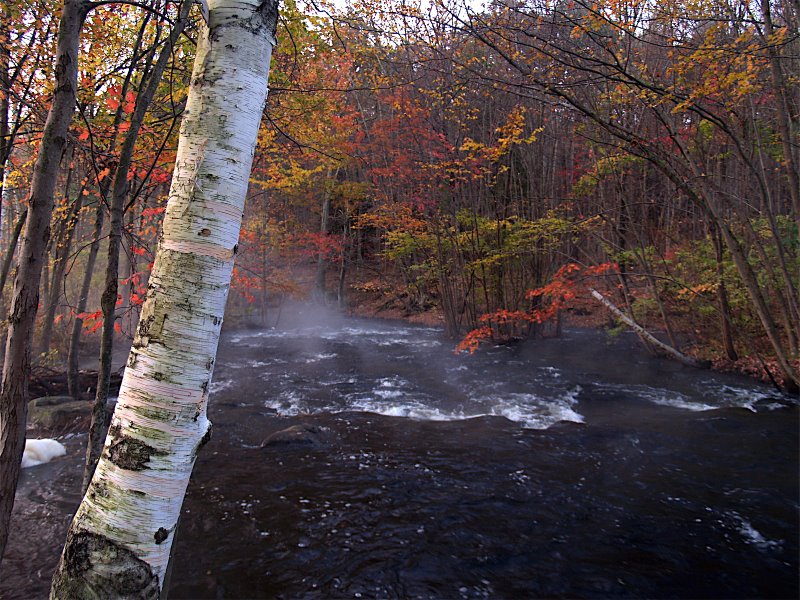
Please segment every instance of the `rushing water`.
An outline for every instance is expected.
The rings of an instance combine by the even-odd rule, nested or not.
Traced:
[[[473,356],[457,356],[439,330],[363,320],[326,325],[305,321],[288,328],[226,333],[217,362],[210,413],[215,433],[199,458],[187,496],[176,544],[170,598],[435,598],[636,597],[798,597],[798,403],[748,380],[693,370],[645,355],[628,336],[611,341],[599,332],[567,331],[564,337],[490,349]],[[82,436],[68,440],[69,457],[25,472],[18,496],[14,531],[0,587],[2,597],[29,598],[44,595],[68,515],[76,503]],[[259,447],[269,434],[299,422],[322,427],[324,443],[316,446]]]

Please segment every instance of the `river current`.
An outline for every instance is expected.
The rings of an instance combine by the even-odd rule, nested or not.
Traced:
[[[176,539],[170,598],[737,598],[798,597],[799,463],[797,402],[751,380],[687,368],[644,353],[630,336],[611,338],[599,331],[567,330],[562,338],[538,340],[456,356],[440,329],[349,318],[334,323],[316,322],[310,313],[280,328],[227,332],[221,342],[209,410],[214,436],[198,458]],[[2,598],[44,598],[69,517],[76,506],[84,435],[67,439],[68,457],[24,472],[15,509],[12,535],[0,583]],[[322,444],[259,447],[269,434],[299,423],[320,427]]]

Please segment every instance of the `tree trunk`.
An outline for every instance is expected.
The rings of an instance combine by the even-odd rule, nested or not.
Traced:
[[[10,89],[9,72],[9,52],[6,46],[8,24],[11,22],[9,7],[4,7],[3,13],[0,17],[0,226],[3,222],[2,216],[3,194],[5,186],[5,176],[6,164],[12,144],[9,134],[9,115],[10,111],[9,96]],[[0,286],[0,295],[2,292],[2,286]]]
[[[75,106],[77,83],[77,65],[80,31],[90,5],[84,0],[65,0],[60,19],[56,55],[54,92],[32,176],[29,206],[12,299],[2,383],[0,387],[0,559],[4,551],[24,446],[27,414],[28,381],[32,337],[39,300],[38,288],[50,230],[50,221],[54,202],[53,198],[60,160],[65,146],[67,132]]]
[[[208,392],[236,250],[250,169],[267,87],[267,74],[277,19],[276,0],[210,0],[208,26],[202,30],[179,143],[171,191],[152,275],[106,444],[88,490],[71,525],[61,560],[53,581],[51,598],[94,597],[128,597],[159,598],[181,505],[197,452],[210,436],[210,424],[206,416]]]
[[[342,235],[342,246],[340,260],[337,289],[337,304],[340,309],[346,308],[346,300],[345,287],[347,268],[348,250],[349,218],[345,210],[345,220]]]
[[[7,313],[5,299],[3,292],[8,274],[11,266],[21,232],[26,220],[27,214],[27,208],[24,208],[13,229],[10,233],[11,238],[0,268],[0,317],[5,318]],[[0,347],[0,378],[2,378],[4,358],[5,356],[5,338],[1,337],[0,342],[4,344]]]
[[[42,327],[42,331],[39,349],[40,354],[49,352],[51,343],[54,321],[64,286],[65,273],[76,226],[82,206],[83,198],[82,190],[79,190],[68,217],[63,223],[56,240],[53,256],[53,264],[51,280],[49,287]],[[65,190],[65,203],[69,202],[68,198],[73,168],[69,168]]]
[[[777,112],[778,130],[783,152],[783,165],[788,184],[795,222],[800,230],[800,170],[795,159],[794,149],[797,143],[797,137],[794,133],[792,119],[787,90],[788,88],[779,54],[780,45],[775,43],[774,36],[774,31],[769,0],[761,0],[761,8],[766,34],[765,45],[769,59],[770,69]]]
[[[96,216],[87,263],[76,308],[70,336],[67,364],[67,374],[69,395],[76,399],[80,399],[80,391],[78,387],[78,378],[80,345],[83,320],[77,316],[86,311],[92,278],[99,249],[105,215],[105,209],[103,203],[98,199],[96,210]]]
[[[124,221],[125,200],[129,189],[128,175],[132,161],[134,148],[147,110],[154,97],[162,75],[171,56],[173,47],[186,24],[191,2],[184,0],[181,6],[180,14],[152,70],[140,84],[144,89],[137,98],[129,129],[121,148],[113,183],[110,210],[110,220],[104,290],[101,297],[103,320],[98,377],[87,448],[82,490],[86,491],[101,452],[106,422],[106,408],[111,376],[118,287],[119,258]]]
[[[6,282],[7,278],[19,238],[27,217],[27,207],[20,215],[11,233],[11,238],[3,260],[2,267],[0,267],[0,293],[1,295]]]
[[[329,219],[331,204],[331,169],[327,168],[321,210],[320,231],[321,241],[328,235]],[[315,282],[314,295],[319,301],[324,302],[326,297],[325,284],[325,278],[327,267],[327,261],[325,257],[325,250],[321,248],[318,254],[317,260]],[[338,176],[338,168],[336,172]]]
[[[723,263],[723,243],[719,231],[715,228],[710,232],[715,252],[716,271],[718,279],[717,296],[719,304],[721,329],[723,345],[727,356],[730,360],[734,361],[738,360],[738,355],[735,349],[733,338],[733,332],[731,322],[731,311],[726,288]]]
[[[643,328],[630,317],[624,313],[607,298],[592,288],[589,288],[591,295],[605,306],[615,315],[639,335],[647,340],[650,344],[658,349],[662,352],[676,359],[680,362],[688,366],[703,368],[707,368],[708,364],[704,363],[684,354],[673,347],[659,340]]]

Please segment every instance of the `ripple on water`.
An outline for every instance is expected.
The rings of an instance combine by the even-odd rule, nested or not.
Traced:
[[[762,551],[780,550],[783,544],[783,540],[772,540],[768,539],[753,526],[751,522],[732,510],[730,514],[736,523],[735,527],[742,536],[746,544],[752,545]]]
[[[232,380],[225,380],[223,379],[221,380],[212,381],[208,389],[209,393],[217,393],[230,388],[234,385]]]
[[[310,390],[306,393],[294,386],[290,389],[281,390],[265,401],[264,406],[283,416],[294,416],[302,414],[333,414],[354,411],[426,421],[458,421],[486,417],[502,417],[529,429],[546,429],[557,423],[564,422],[584,423],[585,418],[575,409],[580,391],[579,386],[567,391],[544,396],[522,393],[475,395],[456,405],[449,405],[420,390],[403,378],[396,376],[377,380],[370,390],[333,395],[333,401],[323,401]]]
[[[525,346],[454,358],[439,331],[351,321],[352,327],[238,333],[222,342],[213,418],[219,427],[197,460],[178,535],[172,597],[398,598],[661,597],[798,597],[798,412],[795,403],[745,380],[670,367],[645,355],[609,352],[605,338],[588,333],[560,341],[537,340]],[[80,498],[82,440],[67,440],[68,456],[23,475],[4,570],[0,576],[0,597],[16,600],[46,596],[66,525]],[[291,448],[259,448],[266,433],[304,421],[330,430],[330,445]],[[307,364],[303,359],[335,352],[338,357]],[[550,427],[561,420],[589,423],[581,427]],[[440,341],[443,348],[428,349],[417,341]],[[398,344],[380,348],[376,340]],[[718,410],[735,406],[757,410]]]

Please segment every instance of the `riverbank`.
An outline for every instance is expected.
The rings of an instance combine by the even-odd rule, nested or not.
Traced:
[[[692,322],[675,314],[674,319],[676,336],[683,341],[680,351],[693,358],[709,365],[713,372],[742,374],[782,390],[784,382],[777,360],[766,353],[742,352],[736,361],[726,357],[718,341],[703,343],[702,339],[697,338]],[[363,282],[351,287],[350,303],[347,308],[348,314],[359,317],[384,319],[392,321],[402,321],[420,325],[444,327],[445,319],[439,307],[432,304],[425,309],[415,309],[385,291],[375,282]],[[560,314],[563,326],[607,331],[612,337],[628,329],[618,324],[608,310],[588,295],[578,294]],[[657,329],[648,331],[666,340],[666,333]],[[800,372],[800,357],[792,362]],[[758,347],[763,344],[751,344]]]

